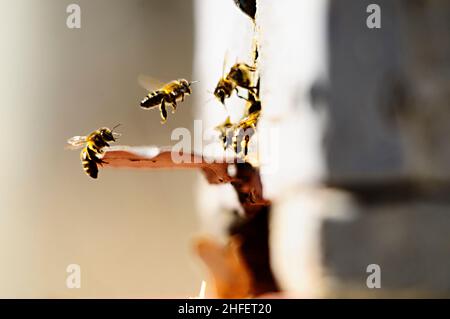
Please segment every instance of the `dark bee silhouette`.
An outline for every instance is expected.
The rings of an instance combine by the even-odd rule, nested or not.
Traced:
[[[256,11],[256,0],[234,0],[235,4],[247,15],[253,20],[255,19]]]

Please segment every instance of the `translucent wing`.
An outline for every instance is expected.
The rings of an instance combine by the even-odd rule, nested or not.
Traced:
[[[86,143],[87,137],[85,136],[75,136],[67,140],[67,144],[66,149],[73,149],[71,150],[82,148]]]
[[[138,76],[138,82],[140,86],[149,91],[154,91],[161,88],[165,86],[166,83],[163,82],[151,77],[142,74]]]
[[[228,57],[229,53],[228,49],[225,53],[223,62],[222,71],[222,77],[225,77],[225,72],[227,64]]]
[[[228,116],[225,121],[221,124],[215,127],[214,129],[218,131],[223,131],[227,129],[227,128],[231,128],[233,125],[233,124],[230,119],[230,116]]]

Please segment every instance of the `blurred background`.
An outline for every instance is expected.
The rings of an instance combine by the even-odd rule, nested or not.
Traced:
[[[82,172],[78,151],[64,150],[67,138],[76,135],[84,135],[102,126],[111,127],[121,122],[121,144],[142,145],[171,145],[170,134],[174,127],[191,127],[193,115],[191,100],[187,99],[167,125],[161,125],[158,111],[142,111],[138,103],[147,93],[136,81],[140,73],[166,81],[182,77],[191,79],[193,54],[193,3],[185,0],[151,1],[140,0],[126,1],[115,0],[75,1],[81,8],[81,29],[69,29],[66,25],[68,1],[49,0],[39,1],[10,1],[0,0],[1,39],[0,60],[2,72],[0,79],[3,94],[1,111],[1,147],[4,151],[0,160],[2,168],[0,187],[0,297],[155,297],[196,295],[203,277],[191,256],[190,236],[196,232],[199,222],[194,209],[194,187],[197,173],[190,171],[163,172],[159,171],[102,170],[98,180],[92,180]],[[82,273],[82,289],[66,289],[66,266],[73,263],[80,264]]]
[[[232,185],[209,185],[198,171],[176,171],[101,170],[97,181],[89,179],[82,171],[78,152],[63,150],[68,137],[85,134],[100,127],[120,124],[120,145],[170,145],[172,129],[179,127],[193,128],[193,119],[202,119],[206,129],[223,122],[228,113],[210,95],[222,72],[223,60],[251,62],[253,40],[259,44],[258,71],[261,77],[260,97],[264,108],[258,126],[259,162],[264,195],[272,205],[256,218],[242,218],[248,235],[258,239],[250,251],[240,253],[264,258],[263,263],[233,270],[249,285],[239,297],[254,296],[255,272],[264,272],[271,281],[266,293],[277,290],[294,297],[398,297],[449,296],[450,288],[450,149],[449,145],[450,3],[445,1],[379,0],[381,28],[368,28],[371,1],[283,0],[236,1],[257,7],[255,23],[230,0],[129,0],[77,0],[81,10],[81,30],[66,27],[68,1],[0,0],[1,125],[0,234],[0,297],[135,297],[139,298],[196,296],[202,280],[233,267],[224,262],[206,272],[191,249],[194,235],[208,233],[221,244],[214,252],[226,261],[231,220],[241,208]],[[165,125],[161,125],[158,111],[142,111],[137,104],[147,93],[136,81],[141,73],[165,81],[180,78],[199,80],[192,95],[183,103]],[[67,265],[81,265],[81,289],[66,288]],[[368,266],[375,264],[381,268],[381,288],[367,287]],[[233,97],[226,106],[234,122],[242,116],[243,102]],[[225,283],[228,292],[238,291]]]

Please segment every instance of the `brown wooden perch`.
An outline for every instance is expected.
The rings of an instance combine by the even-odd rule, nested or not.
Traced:
[[[154,146],[142,147],[116,146],[106,150],[103,160],[107,163],[102,166],[106,168],[126,168],[149,169],[198,169],[202,170],[209,183],[214,184],[227,183],[233,179],[227,174],[228,163],[221,163],[217,161],[213,161],[202,156],[190,153],[190,161],[179,163],[174,162],[173,158],[178,155],[173,154],[169,147],[158,147]]]
[[[209,183],[216,184],[231,183],[237,193],[241,205],[245,213],[245,217],[237,220],[230,231],[230,242],[223,247],[213,239],[203,238],[197,239],[194,244],[196,253],[209,269],[216,292],[217,297],[224,298],[245,298],[277,290],[270,268],[268,253],[267,217],[269,202],[263,198],[262,185],[258,169],[247,163],[240,163],[236,157],[227,163],[220,159],[206,158],[204,156],[192,153],[187,154],[174,154],[170,147],[158,147],[154,146],[146,147],[115,146],[106,150],[103,159],[106,163],[102,167],[109,168],[161,169],[198,169],[203,172]],[[231,164],[235,166],[233,176],[228,175]],[[173,162],[177,157],[187,159],[183,162]],[[257,228],[253,231],[249,231],[253,224]]]
[[[188,154],[189,160],[187,161],[178,163],[173,160],[177,156],[181,156],[184,154],[174,154],[169,147],[146,146],[142,147],[117,146],[106,149],[103,159],[106,163],[102,166],[105,168],[123,168],[146,169],[198,169],[203,172],[209,183],[214,184],[231,183],[237,191],[240,201],[245,211],[251,212],[253,206],[268,205],[267,201],[263,199],[262,186],[259,176],[259,170],[246,163],[238,163],[237,159],[232,159],[231,163],[227,163],[220,159],[208,158],[192,153]],[[232,177],[228,173],[228,169],[229,165],[236,165],[236,175]]]

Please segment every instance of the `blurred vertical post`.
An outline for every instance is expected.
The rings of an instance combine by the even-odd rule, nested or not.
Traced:
[[[265,198],[272,200],[270,239],[271,265],[282,290],[298,296],[413,296],[448,295],[450,291],[448,270],[450,266],[450,206],[449,142],[450,119],[447,113],[450,94],[450,4],[443,1],[376,1],[381,10],[381,28],[370,29],[367,24],[369,1],[256,0],[256,21],[259,50],[258,66],[261,78],[262,117],[258,129],[262,178]],[[241,45],[251,43],[248,35],[252,30],[243,13],[233,8],[231,0],[217,1],[212,4],[199,0],[196,7],[197,19],[196,71],[205,88],[212,90],[220,75],[220,56],[229,49],[241,59],[247,59],[249,50]],[[205,205],[211,226],[237,203],[230,190],[212,189],[208,186],[199,196]],[[199,113],[211,127],[222,121],[227,114],[218,106],[205,103]],[[381,273],[380,289],[367,284],[371,269],[379,269]],[[237,114],[231,101],[232,117]]]
[[[332,2],[290,1],[277,2],[258,0],[257,22],[261,30],[261,63],[263,118],[269,128],[276,126],[281,130],[280,170],[264,178],[264,186],[273,202],[271,238],[272,262],[276,276],[284,290],[306,296],[414,296],[449,295],[450,241],[450,209],[449,148],[450,119],[448,115],[450,60],[450,5],[443,1],[376,1],[381,9],[381,29],[369,29],[366,24],[368,1],[336,1]],[[380,265],[381,279],[380,289],[371,289],[367,284],[369,265]]]

